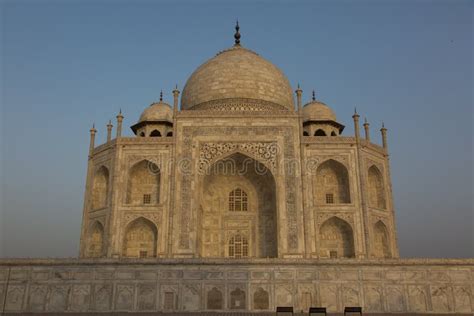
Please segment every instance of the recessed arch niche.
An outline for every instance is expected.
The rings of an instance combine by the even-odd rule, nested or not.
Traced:
[[[278,257],[277,232],[276,186],[274,177],[270,170],[262,163],[244,154],[237,152],[220,159],[209,166],[202,178],[199,211],[200,225],[199,249],[202,257],[229,257],[229,241],[233,235],[246,236],[248,244],[248,257]],[[239,211],[235,211],[235,195],[229,193],[239,191],[239,195],[242,199],[241,191],[245,192],[246,209],[239,207]]]

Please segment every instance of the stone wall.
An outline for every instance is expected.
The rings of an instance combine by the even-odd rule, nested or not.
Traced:
[[[204,311],[274,311],[277,306],[294,306],[296,311],[305,310],[310,306],[325,306],[331,311],[342,311],[345,306],[362,306],[365,312],[425,313],[471,313],[474,309],[474,259],[458,260],[453,259],[373,260],[340,259],[336,260],[272,259],[233,260],[217,259],[149,259],[131,260],[95,259],[51,259],[0,260],[0,306],[4,306],[7,312],[28,312],[149,311],[189,312]]]

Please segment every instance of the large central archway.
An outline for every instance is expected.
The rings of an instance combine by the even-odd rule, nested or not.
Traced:
[[[200,222],[199,248],[201,257],[227,257],[234,258],[257,257],[278,257],[276,191],[275,180],[270,170],[260,162],[241,153],[235,153],[212,164],[202,178],[199,210]]]

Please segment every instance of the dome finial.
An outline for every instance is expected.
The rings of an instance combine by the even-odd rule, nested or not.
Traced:
[[[163,100],[163,92],[161,89],[160,94],[160,102],[164,101]]]
[[[316,101],[315,92],[315,90],[313,90],[312,93],[312,101]]]
[[[235,41],[235,46],[240,46],[240,40],[241,34],[240,36],[239,29],[240,29],[238,20],[237,19],[235,29],[236,31],[234,35]]]

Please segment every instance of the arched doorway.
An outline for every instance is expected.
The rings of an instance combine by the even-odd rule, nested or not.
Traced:
[[[129,176],[127,186],[126,204],[158,204],[160,201],[160,175],[161,175],[159,167],[154,163],[147,160],[142,160],[134,165],[129,171]]]
[[[355,257],[354,244],[353,231],[350,225],[345,221],[337,217],[333,217],[322,223],[320,230],[320,256],[323,258],[351,258]]]
[[[87,256],[90,257],[102,257],[104,253],[104,230],[103,226],[99,221],[95,221],[90,227],[88,238]]]
[[[369,197],[369,206],[381,209],[386,209],[385,192],[383,178],[382,174],[379,169],[375,166],[371,166],[368,171],[368,183],[369,191],[368,189]]]
[[[231,257],[235,258],[250,257],[278,257],[277,234],[276,187],[274,178],[270,170],[262,163],[241,153],[235,153],[212,164],[202,179],[199,211],[200,219],[200,252],[202,257]]]
[[[126,229],[124,238],[123,243],[123,248],[122,255],[125,257],[135,257],[137,258],[156,257],[157,239],[157,230],[155,224],[148,220],[142,217],[140,217],[129,224]]]
[[[93,179],[92,194],[92,210],[103,208],[107,206],[107,196],[108,190],[109,174],[108,170],[105,166],[101,166],[96,172]]]
[[[316,202],[319,204],[341,204],[350,203],[349,175],[346,167],[341,162],[330,159],[320,165],[317,170],[315,187],[317,191],[316,194]]]
[[[373,252],[375,257],[380,258],[390,258],[391,256],[390,248],[389,243],[389,238],[388,231],[385,225],[382,221],[378,221],[374,226],[374,243]]]

